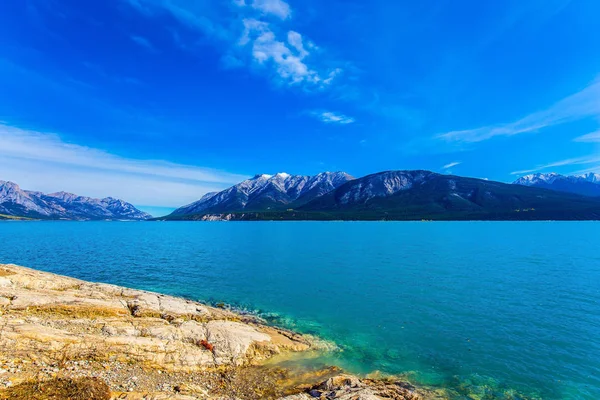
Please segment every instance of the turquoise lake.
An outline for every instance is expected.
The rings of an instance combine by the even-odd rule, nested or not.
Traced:
[[[178,295],[201,301],[225,302],[262,315],[274,323],[335,342],[341,349],[309,362],[316,364],[336,364],[354,373],[405,374],[412,382],[448,388],[456,399],[600,399],[600,222],[449,222],[445,223],[341,222],[245,222],[237,223],[159,222],[1,222],[0,227],[0,263],[12,263],[85,279]]]

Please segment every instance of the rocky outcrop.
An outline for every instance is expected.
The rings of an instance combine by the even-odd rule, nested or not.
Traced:
[[[97,356],[109,360],[123,359],[144,362],[175,370],[232,364],[241,365],[256,362],[264,354],[269,355],[286,350],[306,350],[310,344],[299,336],[293,339],[251,317],[243,317],[229,311],[210,307],[199,303],[179,298],[103,284],[91,283],[10,265],[4,265],[0,279],[0,303],[4,308],[3,321],[4,325],[0,345],[25,350],[42,347],[57,350],[67,345],[69,349],[93,349]],[[252,346],[252,358],[247,357]]]
[[[51,390],[65,390],[83,382],[106,382],[114,399],[278,399],[293,400],[324,399],[387,399],[410,400],[430,398],[408,384],[390,381],[363,380],[347,375],[338,376],[341,370],[333,367],[319,371],[295,373],[271,363],[267,366],[262,362],[276,355],[285,358],[285,353],[319,349],[326,346],[313,339],[263,324],[258,318],[239,314],[185,299],[105,284],[92,283],[17,266],[0,264],[0,399],[15,398],[13,394],[44,386]]]
[[[11,265],[0,265],[0,364],[0,379],[5,385],[44,371],[59,373],[68,365],[81,362],[93,363],[103,370],[125,365],[138,365],[151,370],[187,374],[204,371],[253,365],[276,354],[287,351],[302,351],[311,348],[311,343],[301,336],[264,325],[257,319],[184,299],[104,284],[92,283]]]
[[[433,393],[426,394],[425,392],[419,393],[415,387],[407,383],[390,380],[362,380],[354,376],[348,375],[341,375],[330,378],[323,382],[308,389],[303,393],[287,396],[280,400],[331,400],[335,399],[344,400],[381,400],[385,399],[400,400],[422,400],[426,398],[435,398]]]

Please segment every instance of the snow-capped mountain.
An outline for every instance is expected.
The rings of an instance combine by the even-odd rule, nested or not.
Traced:
[[[216,220],[422,220],[600,220],[600,197],[596,198],[544,189],[451,175],[444,175],[424,170],[380,172],[353,180],[346,174],[320,174],[315,177],[291,176],[287,174],[259,175],[217,194],[209,194],[199,201],[178,210],[164,219],[176,219],[205,221]],[[552,176],[540,178],[552,182]]]
[[[90,220],[101,220],[105,219],[116,220],[142,220],[152,218],[149,214],[142,212],[127,202],[109,197],[102,199],[96,199],[65,192],[46,194],[21,189],[18,185],[12,182],[0,181],[0,214],[38,218],[59,219]]]
[[[571,193],[564,193],[537,188],[458,176],[440,174],[428,171],[418,170],[414,171],[388,171],[370,175],[356,179],[296,209],[298,218],[365,219],[445,219],[449,220],[476,219],[524,220],[533,219],[600,219],[600,200]],[[289,218],[288,213],[278,217]]]
[[[584,175],[579,175],[567,176],[554,173],[539,173],[523,176],[512,183],[532,187],[537,187],[589,196],[600,196],[600,174],[589,173]]]
[[[585,181],[597,184],[600,184],[600,174],[593,173],[589,173],[587,174],[578,176],[580,177],[580,178],[585,180]]]
[[[552,184],[555,180],[561,177],[565,177],[556,173],[537,173],[535,174],[531,174],[523,176],[514,181],[513,184],[517,184],[525,186],[533,186],[545,184],[548,185]]]
[[[175,216],[198,214],[217,213],[247,211],[261,211],[280,210],[304,204],[326,193],[355,178],[343,172],[326,172],[313,176],[292,175],[285,173],[278,173],[274,175],[261,174],[244,181],[223,191],[204,195],[200,200],[180,208],[170,215]]]

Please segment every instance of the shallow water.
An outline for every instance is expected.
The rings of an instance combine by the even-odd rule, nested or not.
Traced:
[[[313,222],[172,223],[68,222],[4,222],[0,224],[0,262],[13,263],[85,279],[174,294],[205,301],[222,301],[261,313],[275,323],[336,342],[342,350],[302,362],[315,365],[336,364],[355,373],[405,374],[413,382],[449,388],[456,399],[507,399],[530,398],[559,399],[600,399],[600,222],[471,222],[449,223]]]

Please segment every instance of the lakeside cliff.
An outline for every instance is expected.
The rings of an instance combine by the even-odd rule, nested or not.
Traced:
[[[406,383],[392,380],[363,380],[343,374],[336,367],[301,373],[263,364],[266,360],[294,352],[319,351],[327,347],[316,339],[266,325],[260,319],[180,298],[105,284],[88,282],[13,265],[0,265],[0,399],[38,399],[54,398],[77,399],[245,399],[282,398],[296,400],[320,398],[335,399],[410,399],[443,398],[441,394],[418,389]]]

